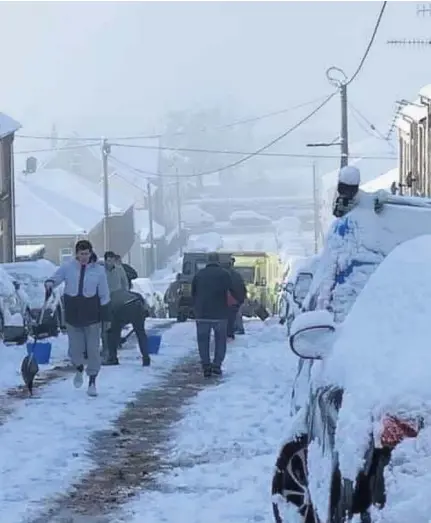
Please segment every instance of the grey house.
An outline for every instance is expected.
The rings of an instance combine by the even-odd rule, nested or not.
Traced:
[[[15,225],[14,202],[14,176],[13,151],[14,133],[21,127],[19,123],[3,113],[0,113],[0,262],[4,263],[14,261],[15,257]]]
[[[26,172],[18,174],[15,179],[16,211],[16,235],[18,245],[45,245],[45,258],[59,264],[72,256],[74,245],[79,239],[90,239],[97,254],[102,257],[104,248],[104,225],[103,198],[89,189],[75,174],[58,169],[37,169],[36,172]],[[121,209],[110,205],[110,235],[109,242],[110,248],[123,255],[129,251],[134,239],[133,208]]]

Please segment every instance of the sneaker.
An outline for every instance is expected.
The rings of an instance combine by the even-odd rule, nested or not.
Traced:
[[[207,378],[211,377],[212,373],[212,369],[211,365],[205,365],[203,368],[203,373],[205,378]]]
[[[142,358],[142,366],[147,367],[151,365],[151,360],[149,356],[146,356]]]
[[[83,383],[83,367],[82,365],[78,367],[77,368],[74,378],[73,383],[76,389],[82,387]]]
[[[88,388],[87,393],[89,396],[93,397],[97,396],[97,392],[95,380],[96,380],[96,377],[94,376],[90,376],[89,380],[89,384]]]
[[[222,371],[221,366],[215,365],[213,363],[212,367],[211,372],[212,370],[212,374],[219,376],[223,375],[222,374]]]

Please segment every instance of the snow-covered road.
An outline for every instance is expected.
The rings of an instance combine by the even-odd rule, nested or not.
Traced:
[[[288,408],[289,394],[296,361],[287,348],[285,330],[272,320],[264,324],[258,321],[247,321],[247,334],[229,345],[224,376],[221,381],[205,381],[198,372],[200,382],[188,397],[193,399],[182,408],[181,419],[168,429],[161,460],[164,473],[157,474],[149,484],[130,501],[110,514],[106,521],[136,523],[168,522],[189,523],[235,523],[271,520],[270,482],[276,456],[289,424]],[[140,368],[137,350],[133,346],[121,352],[121,366],[104,369],[100,377],[99,398],[88,398],[83,390],[74,390],[68,374],[37,389],[35,398],[16,400],[11,411],[0,426],[0,444],[5,451],[0,456],[0,510],[6,522],[15,523],[63,521],[59,516],[44,516],[54,507],[59,495],[66,495],[98,466],[93,455],[94,437],[100,430],[112,427],[139,391],[169,388],[169,381],[162,381],[169,371],[196,354],[194,323],[175,325],[164,333],[161,353],[153,358],[154,365],[149,369]],[[17,365],[25,348],[2,347],[0,353],[2,359],[9,350],[10,363],[7,369],[13,376],[0,384],[4,387],[15,386],[18,380]],[[57,361],[63,361],[67,351],[66,338],[57,341],[54,353]],[[91,523],[101,520],[93,516],[72,515],[68,522],[87,521]],[[191,383],[197,379],[189,374]]]
[[[172,430],[171,448],[164,461],[173,464],[170,472],[157,477],[157,488],[149,492],[144,491],[118,514],[112,523],[141,523],[145,517],[145,523],[221,523],[231,523],[268,522],[272,521],[270,488],[273,469],[276,457],[289,425],[288,404],[292,379],[297,361],[287,349],[285,330],[275,323],[263,324],[257,321],[247,322],[247,335],[242,338],[238,337],[229,347],[224,379],[218,386],[211,386],[200,392],[196,399],[184,409],[184,417]]]

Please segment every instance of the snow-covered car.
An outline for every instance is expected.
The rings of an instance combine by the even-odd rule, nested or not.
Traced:
[[[214,216],[207,212],[197,205],[184,205],[181,209],[181,216],[183,224],[187,228],[191,228],[199,226],[205,226],[209,227],[215,225],[215,220]]]
[[[62,298],[64,285],[56,287],[45,304],[45,291],[44,284],[45,280],[52,276],[57,268],[55,264],[48,260],[44,259],[30,261],[23,261],[19,262],[2,264],[3,269],[19,284],[19,292],[23,291],[27,297],[28,301],[28,307],[30,314],[32,327],[41,322],[46,329],[44,333],[49,336],[57,336],[60,330],[65,330],[65,325],[64,306]],[[40,317],[43,308],[43,318]]]
[[[132,291],[138,293],[143,297],[149,308],[150,316],[153,317],[157,317],[158,302],[157,298],[157,294],[152,282],[149,278],[137,278],[132,281]],[[163,297],[162,300],[163,303]]]
[[[283,285],[279,311],[280,323],[286,323],[288,334],[290,330],[290,326],[296,315],[300,313],[303,302],[309,291],[319,259],[318,254],[307,258],[298,258],[290,267],[289,274],[285,284]]]
[[[5,270],[2,263],[0,267],[0,336],[7,342],[13,342],[19,344],[25,343],[31,328],[32,321],[30,311],[30,304],[29,299],[25,291],[21,288],[20,283],[10,276]]]
[[[272,220],[268,217],[251,210],[244,210],[242,211],[236,211],[231,214],[229,218],[229,222],[234,226],[258,226],[260,225],[267,226],[265,225],[272,226]]]
[[[329,310],[308,311],[296,318],[292,326],[290,344],[292,351],[305,361],[313,361],[307,405],[292,420],[289,437],[278,458],[272,486],[275,522],[327,523],[365,522],[370,523],[429,523],[431,511],[431,361],[431,353],[429,349],[431,306],[431,234],[404,242],[391,252],[372,275],[342,324],[337,324]]]

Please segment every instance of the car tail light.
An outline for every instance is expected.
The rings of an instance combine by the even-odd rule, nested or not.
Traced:
[[[393,448],[406,438],[413,438],[417,436],[421,428],[421,422],[417,420],[407,420],[398,418],[394,416],[386,416],[382,422],[382,431],[380,436],[381,446]]]

